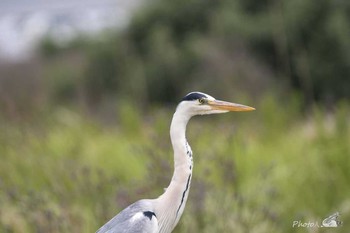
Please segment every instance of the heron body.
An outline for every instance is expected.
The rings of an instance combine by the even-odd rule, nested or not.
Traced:
[[[224,113],[230,111],[249,111],[254,110],[254,108],[243,105],[226,102],[217,100],[211,96],[200,92],[191,92],[182,99],[177,108],[173,116],[170,128],[170,136],[174,152],[174,172],[170,184],[164,193],[156,199],[146,199],[140,200],[132,204],[123,210],[98,230],[97,233],[171,233],[179,221],[185,207],[189,192],[192,177],[193,161],[191,148],[186,139],[186,126],[191,117],[198,115],[220,113]]]

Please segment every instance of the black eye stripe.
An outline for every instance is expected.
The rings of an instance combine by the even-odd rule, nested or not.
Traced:
[[[197,92],[192,92],[194,93],[191,93],[185,96],[182,100],[183,101],[188,101],[197,100],[202,98],[206,98],[206,96],[202,94]]]

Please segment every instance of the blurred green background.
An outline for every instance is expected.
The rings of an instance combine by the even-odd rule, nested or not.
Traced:
[[[157,197],[170,182],[173,166],[172,150],[168,134],[172,115],[179,100],[190,91],[202,91],[221,99],[253,106],[258,110],[253,112],[197,117],[189,122],[188,139],[194,152],[194,176],[186,209],[174,232],[253,232],[350,232],[350,2],[340,0],[234,0],[153,0],[145,3],[133,16],[130,23],[121,30],[107,30],[94,37],[79,36],[66,45],[55,42],[54,38],[47,37],[41,42],[36,54],[29,62],[1,66],[0,74],[0,232],[93,232],[127,205],[139,199]],[[315,228],[292,228],[293,221],[320,222],[338,210],[343,226],[337,229]]]

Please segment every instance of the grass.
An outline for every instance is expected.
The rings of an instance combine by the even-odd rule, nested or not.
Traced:
[[[292,228],[293,221],[321,221],[334,212],[339,211],[344,225],[335,232],[348,232],[350,228],[350,152],[349,107],[347,103],[340,103],[332,114],[327,114],[321,107],[316,107],[306,116],[302,114],[298,101],[291,101],[280,106],[274,98],[268,97],[261,101],[256,112],[197,117],[189,123],[188,138],[194,153],[194,174],[189,199],[183,216],[175,232],[327,232],[334,232],[334,229],[318,228]],[[155,109],[146,117],[130,105],[122,104],[118,110],[118,123],[110,125],[101,124],[73,110],[62,108],[57,109],[43,120],[32,124],[7,123],[0,126],[0,232],[92,232],[130,203],[138,199],[156,197],[161,194],[171,179],[172,161],[172,151],[168,134],[172,111]]]

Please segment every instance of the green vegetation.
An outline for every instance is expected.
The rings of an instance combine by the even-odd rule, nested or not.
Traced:
[[[322,108],[316,108],[306,118],[300,115],[298,104],[292,102],[278,103],[272,98],[266,98],[259,103],[256,112],[197,117],[189,123],[188,137],[194,151],[195,165],[193,182],[186,210],[175,232],[306,232],[303,228],[291,228],[293,221],[320,221],[338,210],[345,225],[336,232],[348,232],[350,219],[349,181],[350,177],[349,109],[346,104],[339,105],[334,115],[326,115]],[[146,116],[131,105],[120,105],[119,123],[111,127],[100,124],[70,109],[59,109],[51,114],[49,119],[29,125],[8,124],[2,125],[0,151],[1,155],[0,172],[1,181],[0,202],[0,232],[92,232],[121,209],[137,199],[155,197],[162,193],[171,178],[172,154],[168,131],[172,110],[166,111],[153,110],[151,115]],[[319,228],[315,232],[332,232]]]
[[[152,2],[136,13],[128,27],[119,32],[102,34],[96,41],[80,37],[62,49],[48,38],[43,43],[40,50],[43,56],[47,60],[45,78],[56,85],[49,97],[60,103],[68,100],[75,101],[84,99],[88,105],[96,105],[110,98],[124,98],[144,104],[163,103],[174,103],[185,93],[194,89],[214,94],[223,94],[237,98],[244,95],[259,97],[267,92],[276,92],[276,88],[282,92],[299,92],[305,103],[310,104],[314,102],[331,103],[350,97],[349,91],[350,83],[350,26],[349,2],[344,1],[322,0],[273,1],[233,0],[180,0],[176,1],[167,0]]]

